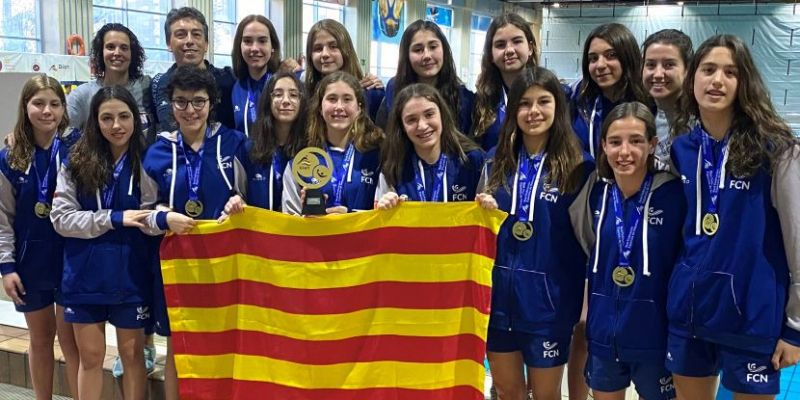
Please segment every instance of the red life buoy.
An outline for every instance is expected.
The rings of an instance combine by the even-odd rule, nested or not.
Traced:
[[[68,37],[66,41],[67,49],[67,54],[71,55],[84,56],[86,55],[86,51],[84,39],[80,35],[76,34],[73,34]],[[77,52],[75,47],[77,44]]]

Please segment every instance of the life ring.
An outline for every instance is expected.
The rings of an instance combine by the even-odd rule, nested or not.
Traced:
[[[67,54],[69,55],[86,56],[86,51],[84,39],[78,34],[73,34],[68,37],[66,41],[67,49]],[[77,45],[78,49],[75,52],[75,47]]]

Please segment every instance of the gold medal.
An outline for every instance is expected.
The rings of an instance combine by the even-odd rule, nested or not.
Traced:
[[[51,209],[51,207],[48,203],[42,202],[37,202],[34,207],[34,211],[37,217],[44,219],[49,217]]]
[[[526,241],[530,239],[533,235],[533,229],[532,224],[528,221],[516,221],[512,227],[512,233],[515,238],[520,241]]]
[[[629,266],[617,266],[613,271],[612,275],[612,279],[617,286],[623,287],[627,287],[633,284],[635,279],[635,273],[633,269]]]
[[[709,236],[715,235],[718,230],[720,221],[718,214],[714,213],[707,213],[703,216],[702,223],[702,229],[705,234]]]
[[[198,200],[188,200],[185,204],[185,210],[187,215],[191,217],[195,218],[199,216],[203,213],[203,203]]]

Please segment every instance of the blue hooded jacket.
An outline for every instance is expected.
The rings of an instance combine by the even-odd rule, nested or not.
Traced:
[[[666,355],[667,325],[666,307],[667,285],[682,244],[681,227],[686,212],[680,180],[665,172],[659,172],[654,175],[651,191],[644,205],[643,215],[635,234],[629,259],[636,278],[630,287],[620,287],[612,281],[613,270],[619,263],[619,247],[616,232],[615,214],[611,191],[613,181],[591,177],[581,196],[581,201],[588,200],[585,210],[589,223],[591,240],[583,243],[590,251],[587,276],[588,280],[588,299],[587,336],[590,354],[605,359],[626,362],[648,362],[663,363]],[[623,201],[623,218],[637,211],[638,193]]]
[[[195,219],[215,219],[219,217],[231,195],[237,193],[246,195],[246,174],[242,162],[246,157],[245,137],[241,132],[230,129],[216,122],[211,127],[211,135],[204,139],[199,194],[199,199],[203,204],[203,212]],[[155,143],[149,147],[143,161],[143,166],[149,177],[155,181],[158,187],[158,203],[166,205],[178,213],[186,214],[185,204],[189,198],[187,173],[184,152],[180,151],[177,139],[178,131],[160,133]],[[159,226],[163,229],[167,229],[163,221],[159,221]],[[194,152],[185,145],[187,152]]]
[[[40,218],[33,212],[38,196],[38,183],[34,169],[30,166],[24,171],[13,170],[8,163],[8,148],[3,148],[0,153],[0,274],[18,273],[23,284],[28,291],[53,290],[60,286],[62,274],[63,238],[55,232],[50,218]],[[67,145],[61,145],[49,173],[47,197],[51,203],[56,186],[57,173],[68,154]],[[51,148],[46,150],[36,147],[33,156],[37,171],[44,174],[51,162]]]
[[[514,174],[507,177],[507,187],[500,186],[494,194],[500,210],[511,213],[501,226],[498,236],[497,256],[492,274],[493,283],[490,328],[508,331],[519,331],[541,336],[554,337],[570,336],[580,316],[583,302],[584,283],[587,258],[572,228],[570,209],[581,205],[575,203],[579,191],[569,194],[560,193],[557,187],[545,183],[544,179],[535,190],[532,200],[536,204],[533,220],[533,236],[526,241],[517,240],[512,233],[512,226],[517,221],[516,210],[512,210],[512,196],[508,189],[514,186]],[[584,161],[577,167],[581,177],[578,188],[582,186],[594,168],[594,164],[588,154],[584,154]],[[486,177],[491,174],[492,161],[487,164]],[[541,177],[548,175],[546,168]]]
[[[103,194],[99,189],[95,195],[79,193],[67,170],[61,170],[52,215],[54,228],[64,237],[64,272],[61,288],[62,300],[65,305],[78,304],[110,304],[151,303],[153,278],[151,241],[140,228],[123,227],[123,211],[128,210],[138,210],[152,207],[156,198],[144,199],[140,185],[153,183],[149,180],[135,181],[130,158],[126,158],[119,173],[117,182],[114,186],[110,209],[102,203]],[[149,234],[154,235],[159,234],[154,222]]]
[[[766,163],[752,177],[736,177],[728,171],[723,171],[718,201],[719,230],[711,237],[701,231],[701,218],[710,199],[702,164],[701,147],[703,130],[699,122],[692,131],[676,138],[671,146],[671,157],[676,173],[680,173],[688,211],[683,225],[684,249],[677,262],[669,284],[667,308],[670,332],[683,336],[694,336],[709,341],[764,354],[772,354],[779,338],[796,345],[800,344],[800,332],[785,324],[790,275],[781,224],[772,191],[773,178]],[[722,148],[719,142],[715,142],[714,150],[718,155]]]
[[[481,150],[476,149],[467,153],[467,161],[463,162],[453,157],[449,157],[446,172],[446,179],[447,185],[443,187],[442,197],[433,200],[437,202],[443,201],[447,202],[462,201],[471,201],[475,199],[477,186],[481,177],[485,156]],[[406,195],[410,201],[422,201],[416,188],[415,173],[419,169],[419,165],[415,165],[412,157],[406,157],[401,181],[395,186],[394,191],[399,195]],[[434,177],[436,173],[436,166],[421,161],[422,168],[425,174],[424,182],[434,182]],[[382,174],[376,200],[389,189]],[[429,183],[425,185],[426,197],[430,197],[433,190],[433,184]]]

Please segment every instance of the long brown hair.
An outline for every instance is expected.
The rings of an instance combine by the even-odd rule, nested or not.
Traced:
[[[657,136],[654,116],[647,106],[639,102],[628,102],[620,104],[613,108],[604,120],[601,136],[601,141],[605,143],[610,125],[615,121],[631,117],[635,118],[641,121],[645,124],[645,136],[648,143]],[[608,158],[602,146],[600,146],[597,163],[598,176],[609,179],[614,179],[613,171],[609,163]],[[648,154],[646,162],[648,171],[654,172],[655,168],[655,158],[654,154]]]
[[[683,85],[683,95],[679,101],[679,113],[673,133],[684,133],[689,131],[692,121],[701,121],[698,102],[694,95],[695,75],[703,60],[711,50],[717,47],[724,47],[730,50],[737,69],[737,89],[730,134],[729,151],[727,168],[737,177],[748,177],[754,175],[765,162],[770,162],[770,172],[779,156],[796,145],[798,141],[787,124],[776,112],[770,99],[768,91],[745,43],[739,38],[733,35],[717,35],[708,39],[699,46],[688,69]]]
[[[324,147],[327,140],[325,122],[321,114],[321,105],[327,88],[330,84],[341,81],[345,83],[353,89],[361,111],[347,133],[348,140],[352,141],[359,152],[365,152],[379,147],[385,138],[383,131],[375,125],[367,115],[365,108],[365,99],[364,90],[354,76],[343,71],[336,71],[324,77],[319,83],[312,98],[309,109],[308,134],[307,138],[309,146]]]
[[[271,21],[262,15],[257,15],[253,14],[245,17],[239,22],[235,35],[231,54],[233,71],[236,78],[241,79],[249,76],[249,71],[248,66],[243,57],[241,51],[241,44],[245,28],[252,22],[257,22],[267,27],[269,34],[269,38],[272,50],[269,61],[267,63],[267,73],[274,73],[278,70],[281,58],[280,43],[277,33]]]
[[[66,108],[66,98],[61,84],[55,79],[44,74],[41,74],[30,78],[25,84],[22,89],[19,103],[17,121],[12,133],[14,141],[14,145],[8,150],[8,163],[11,168],[18,171],[25,171],[32,161],[35,148],[35,141],[33,131],[33,127],[27,112],[27,103],[40,91],[48,89],[53,91],[61,101],[62,107]],[[57,128],[56,135],[61,135],[68,126],[69,122],[68,114],[65,109],[61,120]]]
[[[291,126],[284,150],[288,157],[292,157],[305,145],[306,139],[305,134],[308,104],[300,81],[293,72],[281,71],[274,75],[268,82],[259,99],[256,121],[253,126],[252,136],[253,146],[249,155],[251,160],[259,164],[266,164],[270,162],[272,155],[278,148],[278,140],[274,125],[274,116],[272,112],[272,94],[278,81],[282,79],[290,79],[296,86],[300,96],[297,112],[297,117]]]
[[[463,163],[467,161],[467,153],[479,148],[475,143],[459,131],[453,116],[441,94],[429,84],[416,83],[402,89],[396,97],[396,102],[389,117],[386,134],[387,138],[384,146],[381,151],[382,163],[382,171],[388,184],[393,187],[402,179],[403,169],[409,154],[415,150],[403,127],[402,114],[406,104],[414,98],[422,98],[434,103],[439,110],[442,131],[440,141],[442,153],[458,159]]]
[[[585,41],[582,56],[582,74],[583,78],[580,85],[578,98],[582,103],[587,104],[602,94],[602,90],[591,77],[589,70],[589,49],[594,38],[605,40],[616,53],[622,69],[622,76],[616,84],[617,90],[622,96],[620,100],[627,101],[638,101],[649,105],[652,101],[648,93],[644,88],[642,77],[642,55],[635,37],[627,27],[618,23],[608,23],[600,25],[590,32]]]
[[[406,86],[418,82],[419,78],[412,68],[409,55],[413,38],[416,33],[425,30],[432,32],[442,44],[443,61],[441,69],[437,75],[435,86],[445,100],[453,115],[458,116],[460,109],[460,87],[464,85],[457,74],[451,48],[446,37],[437,24],[431,21],[417,20],[406,28],[401,38],[397,71],[394,82],[395,88],[394,97]]]
[[[507,178],[517,170],[517,153],[523,144],[522,133],[518,131],[517,118],[520,100],[529,88],[537,86],[551,93],[555,100],[555,112],[553,124],[549,130],[547,142],[544,149],[547,153],[546,166],[549,171],[546,182],[557,187],[563,193],[570,193],[578,189],[581,176],[578,169],[583,159],[581,146],[571,126],[568,103],[558,78],[550,71],[540,66],[531,69],[527,68],[512,84],[508,102],[507,118],[501,130],[494,160],[494,165],[485,192],[492,193],[502,186],[509,190]]]
[[[308,33],[306,47],[306,63],[310,67],[306,68],[305,79],[306,90],[310,97],[316,90],[316,86],[323,78],[322,73],[315,68],[312,61],[314,40],[320,31],[325,31],[334,37],[341,53],[343,62],[341,70],[352,75],[358,80],[363,79],[364,75],[359,65],[359,61],[353,44],[350,36],[346,28],[340,23],[331,19],[323,19],[314,24]]]
[[[536,66],[537,45],[529,25],[522,17],[514,13],[506,13],[493,19],[488,29],[483,49],[483,55],[481,61],[481,72],[478,77],[476,85],[476,93],[473,129],[475,137],[481,137],[497,118],[496,107],[500,101],[504,83],[498,67],[494,64],[492,55],[494,36],[499,29],[508,25],[514,26],[522,31],[533,52],[525,65],[530,68]]]
[[[130,111],[134,122],[132,135],[129,140],[128,155],[130,159],[134,181],[138,184],[140,177],[140,168],[142,155],[144,148],[141,121],[138,107],[134,98],[128,90],[121,86],[102,87],[91,99],[89,114],[83,133],[70,152],[70,161],[66,169],[75,183],[78,193],[90,196],[107,184],[111,178],[114,165],[114,161],[110,146],[108,142],[103,135],[99,123],[99,109],[106,101],[118,100],[126,104]]]

